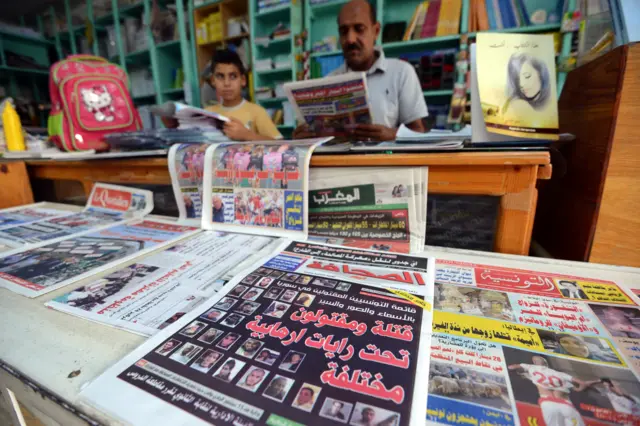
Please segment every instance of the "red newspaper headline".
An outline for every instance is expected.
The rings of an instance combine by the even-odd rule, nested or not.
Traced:
[[[351,82],[346,82],[338,86],[332,86],[316,89],[302,89],[293,91],[293,95],[296,101],[313,99],[325,97],[335,97],[364,90],[364,85],[362,80],[355,80]]]
[[[416,272],[410,272],[406,271],[387,274],[376,274],[362,267],[355,267],[345,264],[339,266],[332,263],[324,263],[319,261],[315,261],[306,266],[309,268],[325,270],[337,273],[343,273],[349,275],[361,276],[367,278],[372,278],[403,283],[408,284],[425,285],[424,279],[420,273]]]

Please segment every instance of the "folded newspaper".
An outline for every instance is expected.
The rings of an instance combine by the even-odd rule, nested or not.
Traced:
[[[229,118],[211,111],[177,102],[168,101],[160,105],[154,105],[149,110],[154,114],[161,117],[171,117],[178,120],[180,129],[199,128],[210,128],[214,129],[219,127],[226,122],[230,121]]]
[[[84,388],[80,396],[83,401],[127,424],[201,424],[254,426],[259,425],[386,425],[403,426],[424,424],[428,374],[434,263],[432,259],[288,241],[271,255],[251,266],[223,287],[222,291],[151,338]]]
[[[229,232],[250,233],[270,236],[306,239],[308,228],[308,174],[311,155],[316,146],[332,139],[328,137],[312,139],[283,141],[237,142],[212,145],[206,149],[202,201],[202,225],[203,229]]]
[[[0,244],[15,248],[14,252],[26,248],[31,248],[74,235],[89,231],[93,231],[132,219],[140,218],[150,213],[153,209],[153,195],[150,191],[127,187],[97,183],[93,188],[86,205],[83,211],[78,213],[55,214],[41,220],[15,219],[16,209],[0,210],[0,221],[5,215],[10,214],[0,227]],[[31,211],[31,215],[38,214]]]
[[[267,237],[233,234],[205,231],[180,241],[170,248],[136,260],[131,264],[76,288],[48,302],[46,306],[72,315],[143,335],[153,335],[197,307],[219,291],[225,283],[237,273],[239,265],[243,269],[271,251],[278,240]]]
[[[288,83],[284,84],[284,90],[289,101],[293,107],[299,124],[306,124],[314,131],[320,134],[329,134],[335,136],[347,136],[354,127],[359,124],[372,124],[372,118],[369,103],[366,74],[354,72],[332,77]]]
[[[119,265],[151,251],[171,244],[194,233],[199,232],[198,228],[178,225],[174,222],[144,219],[135,219],[65,238],[34,247],[26,247],[19,251],[0,254],[0,286],[29,297],[36,297]]]
[[[423,251],[426,231],[427,181],[427,168],[315,168],[310,170],[309,215],[309,236],[311,240],[346,246],[403,253],[415,253]]]

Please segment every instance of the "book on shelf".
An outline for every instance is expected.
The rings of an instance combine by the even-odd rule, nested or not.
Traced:
[[[469,0],[469,17],[468,28],[470,32],[526,27],[533,25],[539,25],[559,23],[562,10],[563,0]]]
[[[416,7],[402,39],[404,41],[440,36],[454,35],[459,33],[462,7],[462,0],[429,0],[421,3]]]

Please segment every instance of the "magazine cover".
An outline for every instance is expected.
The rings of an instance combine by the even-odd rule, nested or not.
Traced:
[[[309,235],[311,240],[328,243],[368,249],[406,253],[422,251],[424,244],[426,222],[422,207],[418,207],[426,204],[426,190],[427,168],[320,168],[310,170],[309,215]]]
[[[80,393],[83,400],[122,421],[133,424],[157,424],[274,425],[387,425],[404,426],[424,423],[424,410],[431,318],[433,260],[429,259],[295,242],[286,242],[275,254],[256,264],[226,285],[221,293],[150,339],[91,383]],[[425,284],[408,286],[403,283],[416,281]]]
[[[167,250],[142,258],[134,263],[73,290],[46,303],[48,307],[80,317],[147,336],[155,334],[198,306],[220,290],[230,277],[230,271],[238,264],[248,258],[255,262],[261,250],[274,242],[273,238],[234,234],[227,234],[210,231],[204,231],[180,242]]]
[[[211,144],[174,144],[170,149],[168,155],[168,164],[174,192],[179,212],[179,219],[181,223],[187,223],[193,225],[200,225],[202,213],[202,204],[203,198],[202,193],[205,156],[205,151]]]
[[[36,297],[94,274],[157,248],[165,246],[199,231],[198,228],[182,226],[169,222],[154,220],[141,220],[126,224],[118,224],[103,230],[61,240],[41,246],[6,255],[2,254],[0,258],[0,286],[29,297]]]
[[[58,209],[51,207],[45,207],[46,203],[42,202],[33,204],[10,208],[4,209],[0,209],[0,230],[7,228],[36,222],[51,218],[72,214],[72,211]]]
[[[640,337],[640,311],[632,300],[616,283],[586,278],[450,261],[438,261],[436,270],[433,323],[427,416],[428,423],[458,425],[463,418],[468,424],[531,425],[577,425],[640,424],[640,386],[638,365],[629,358],[632,352],[619,343],[622,338],[631,340]]]
[[[336,136],[347,136],[354,127],[359,124],[372,124],[372,118],[370,110],[366,76],[364,72],[359,73],[354,72],[341,75],[284,84],[284,89],[288,99],[294,109],[298,124],[307,124],[315,133]]]
[[[205,162],[202,225],[204,229],[230,232],[249,233],[294,238],[306,238],[308,230],[307,216],[308,206],[308,174],[310,158],[314,148],[332,138],[332,137],[301,140],[220,144],[210,146],[206,152]]]
[[[502,33],[480,33],[477,37],[477,68],[480,97],[484,119],[488,131],[505,135],[525,138],[558,140],[559,126],[556,85],[555,51],[553,35],[508,34]]]
[[[78,213],[73,213],[32,223],[15,226],[0,230],[0,243],[21,250],[26,246],[32,247],[73,235],[96,230],[132,219],[142,217],[150,213],[153,209],[153,195],[150,191],[127,187],[97,183],[93,188],[84,210]]]

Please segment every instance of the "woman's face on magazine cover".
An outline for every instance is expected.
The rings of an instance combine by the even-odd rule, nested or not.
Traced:
[[[529,60],[522,65],[519,75],[519,81],[520,89],[526,98],[531,99],[535,98],[539,94],[541,90],[542,86],[540,75],[536,69],[533,66]]]

